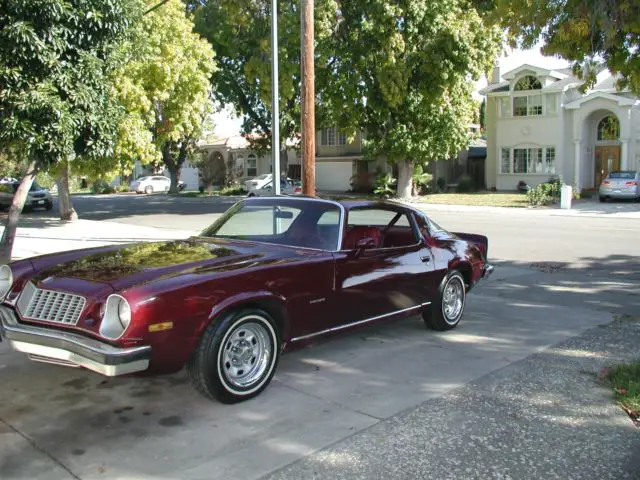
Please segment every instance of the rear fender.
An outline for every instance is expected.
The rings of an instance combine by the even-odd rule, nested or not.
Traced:
[[[482,253],[483,259],[486,261],[488,257],[488,237],[481,235],[477,234],[461,233],[455,232],[454,235],[461,239],[471,243],[479,248]]]

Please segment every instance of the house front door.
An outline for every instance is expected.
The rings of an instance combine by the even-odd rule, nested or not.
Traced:
[[[621,149],[619,145],[612,146],[595,146],[595,156],[594,187],[597,188],[609,172],[619,170],[620,168],[620,155]]]

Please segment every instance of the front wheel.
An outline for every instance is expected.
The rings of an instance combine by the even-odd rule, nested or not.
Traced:
[[[463,314],[466,300],[466,286],[463,277],[460,272],[453,270],[444,278],[438,290],[439,295],[437,300],[423,313],[423,319],[427,327],[439,331],[443,331],[455,328],[458,324]]]
[[[268,386],[274,374],[280,353],[280,341],[277,327],[273,319],[265,311],[254,309],[247,309],[233,312],[208,326],[187,365],[188,375],[194,387],[205,397],[227,403],[236,403],[256,396]]]

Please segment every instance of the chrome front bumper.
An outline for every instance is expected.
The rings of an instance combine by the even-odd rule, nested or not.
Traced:
[[[118,376],[146,370],[149,365],[151,346],[144,346],[128,348],[119,348],[96,340],[72,333],[58,331],[46,328],[20,324],[14,311],[8,307],[0,306],[0,340],[6,339],[14,350],[28,354],[31,360],[73,367],[83,367],[106,376]]]

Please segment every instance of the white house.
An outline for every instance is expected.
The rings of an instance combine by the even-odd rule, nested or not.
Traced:
[[[596,86],[582,94],[578,89],[584,83],[574,76],[570,69],[550,70],[525,64],[501,76],[497,66],[490,84],[480,92],[487,100],[486,117],[487,139],[486,182],[488,188],[494,187],[498,190],[514,190],[521,179],[532,186],[545,182],[552,176],[561,176],[563,180],[579,189],[595,188],[610,170],[640,170],[640,99],[628,91],[620,91],[615,88],[615,78],[606,70],[599,72]]]

